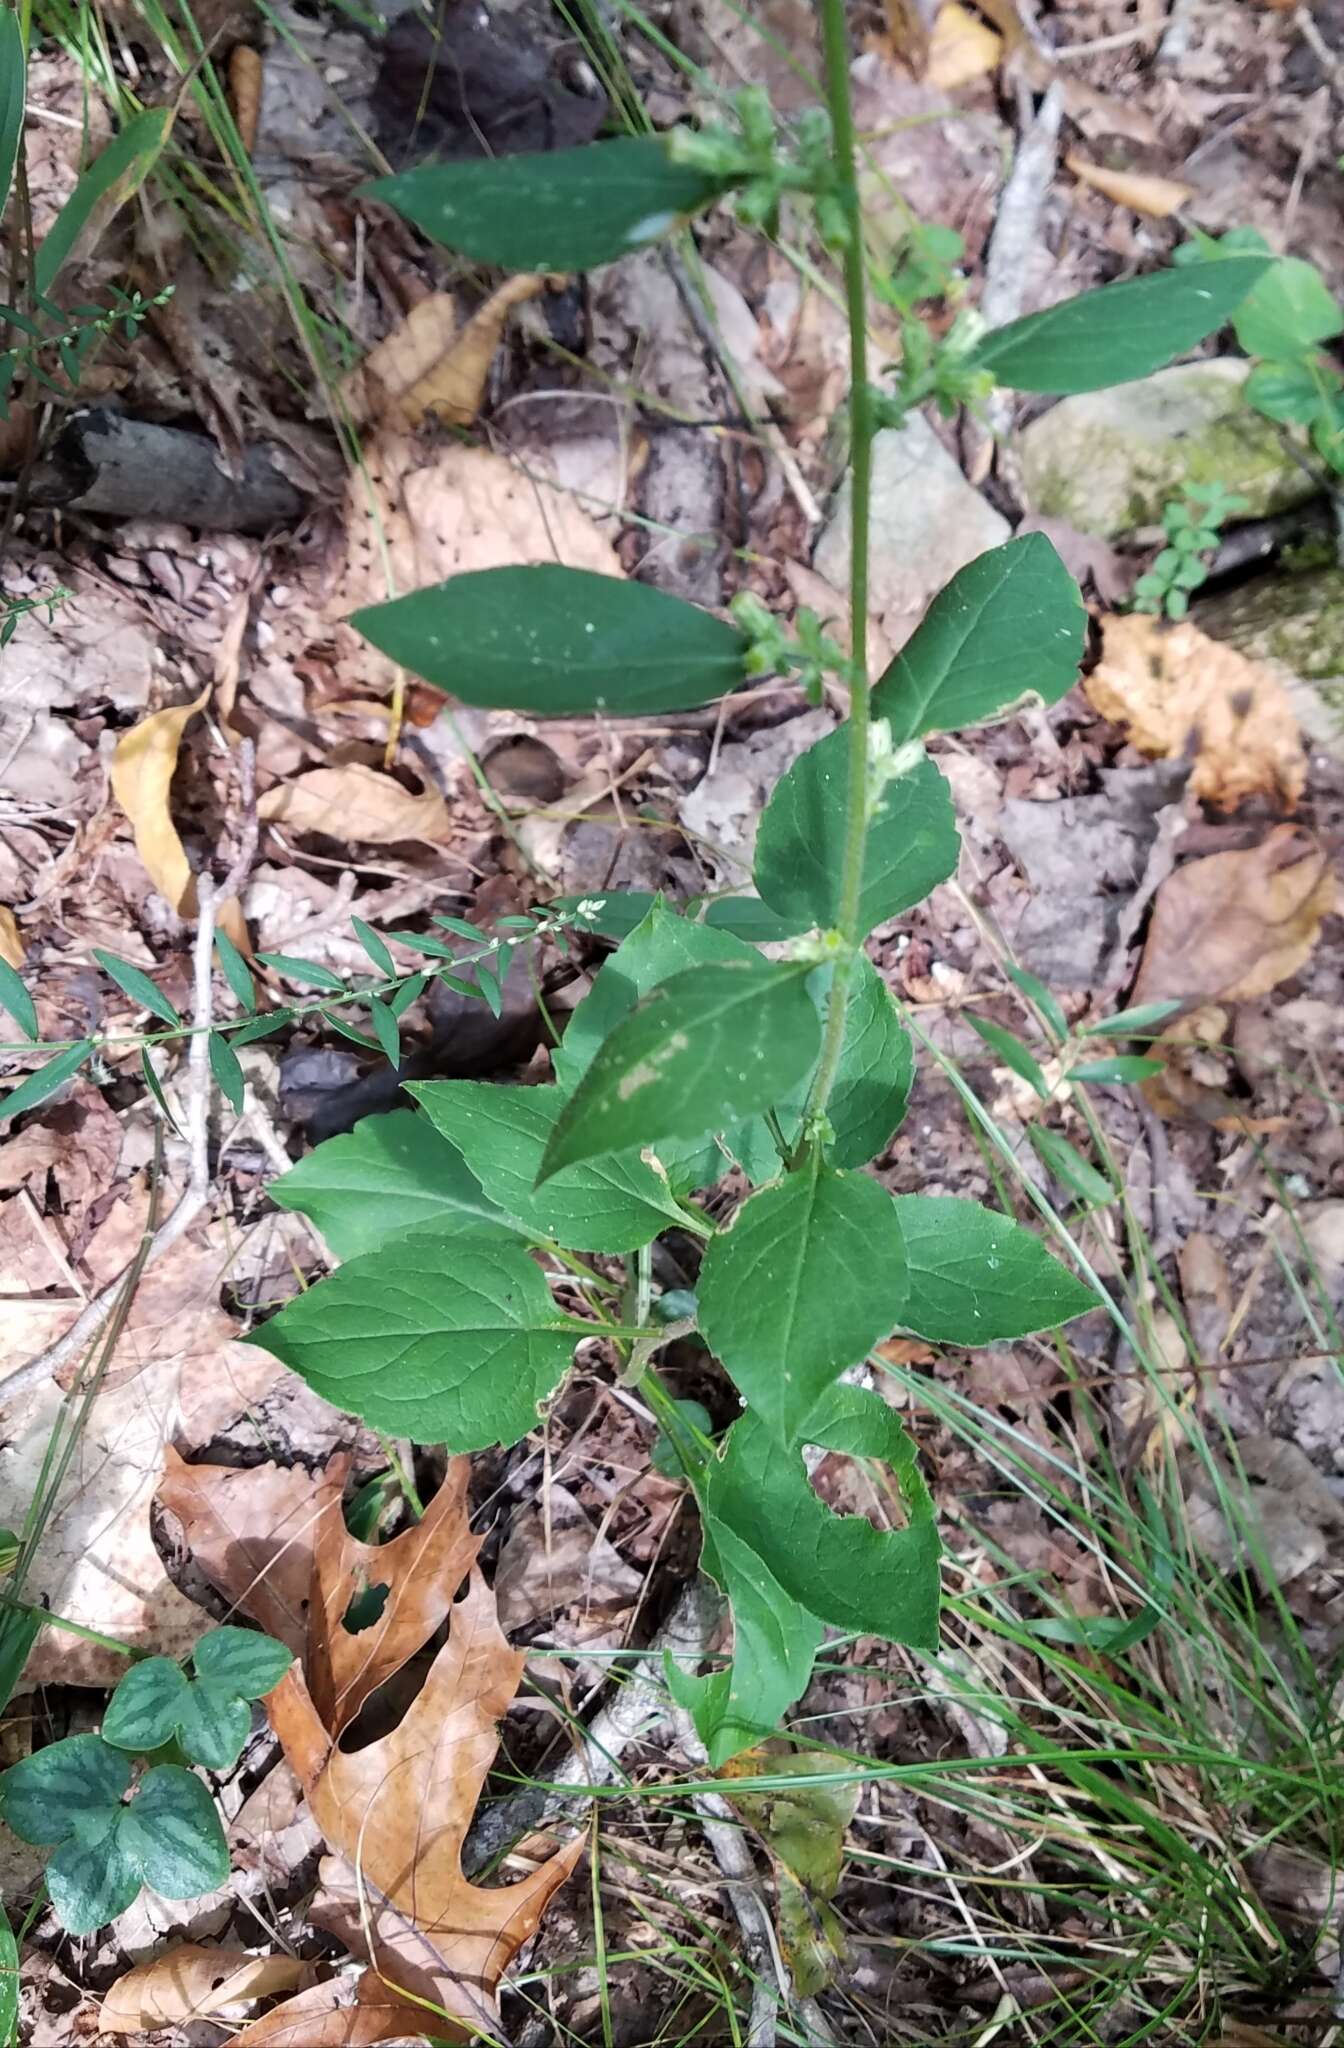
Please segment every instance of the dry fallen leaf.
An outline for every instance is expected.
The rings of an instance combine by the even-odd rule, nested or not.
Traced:
[[[1159,888],[1131,1000],[1135,1005],[1168,998],[1203,1002],[1248,1000],[1264,994],[1301,968],[1317,941],[1322,921],[1333,910],[1337,886],[1326,855],[1287,826],[1280,826],[1257,847],[1209,855],[1178,868]]]
[[[22,966],[25,956],[25,949],[17,923],[12,912],[8,907],[0,905],[0,958],[16,970]]]
[[[932,30],[937,10],[937,0],[883,0],[888,33],[894,50],[917,78],[923,78],[927,66]]]
[[[1149,756],[1177,759],[1194,754],[1191,790],[1204,800],[1228,810],[1255,795],[1266,796],[1290,809],[1299,801],[1305,783],[1306,757],[1285,685],[1269,667],[1244,656],[1228,644],[1211,640],[1189,621],[1171,627],[1141,614],[1114,614],[1103,619],[1103,658],[1083,686],[1090,701],[1103,716],[1121,725],[1132,743]]]
[[[106,2034],[133,2034],[220,2015],[227,2007],[298,1989],[312,1967],[289,1956],[250,1955],[240,1952],[189,1943],[177,1946],[132,1970],[112,1986],[103,2001],[99,2015],[99,2030]]]
[[[1004,48],[1003,36],[956,0],[947,0],[937,14],[929,42],[925,77],[928,84],[942,91],[952,91],[994,71],[1002,59]]]
[[[228,68],[229,99],[243,149],[250,156],[254,150],[260,117],[264,79],[263,60],[259,52],[241,41],[230,52]]]
[[[398,779],[359,762],[352,762],[337,766],[314,769],[267,791],[258,802],[258,816],[265,821],[284,824],[297,833],[319,833],[346,842],[381,845],[416,839],[434,842],[448,837],[449,812],[442,796],[429,788],[413,794]]]
[[[1116,203],[1153,218],[1167,218],[1193,197],[1193,187],[1159,175],[1115,170],[1091,163],[1075,154],[1066,156],[1066,166],[1080,180]]]
[[[457,425],[470,425],[480,410],[487,375],[510,312],[516,305],[537,295],[546,281],[541,274],[519,274],[506,281],[459,331],[455,299],[449,292],[434,292],[413,306],[399,327],[378,344],[346,383],[346,399],[358,418],[374,418],[395,428],[417,428],[430,416]]]
[[[136,849],[156,889],[179,915],[190,918],[196,911],[193,873],[170,812],[170,792],[184,730],[192,717],[204,708],[211,693],[209,684],[194,700],[150,714],[118,740],[109,771],[113,794],[132,824]],[[246,928],[236,901],[231,901],[221,910],[220,923],[234,943],[244,950],[248,947]]]
[[[526,1654],[511,1650],[499,1627],[493,1594],[473,1567],[480,1540],[471,1534],[467,1507],[468,1459],[456,1458],[421,1522],[384,1546],[367,1546],[348,1536],[340,1510],[341,1460],[309,1487],[313,1540],[306,1670],[295,1664],[267,1701],[268,1714],[330,1849],[309,1917],[372,1962],[353,2007],[343,1978],[305,1992],[234,2037],[235,2048],[354,2048],[422,2032],[430,2013],[441,2014],[434,2031],[459,2040],[496,2037],[498,1981],[582,1853],[582,1837],[512,1885],[478,1888],[462,1874],[462,1847],[498,1744],[497,1725],[521,1682]],[[374,1690],[422,1649],[446,1618],[450,1628],[419,1693],[392,1732],[349,1754],[335,1740]],[[176,1469],[170,1504],[207,1546],[198,1556],[211,1577],[253,1578],[253,1565],[218,1550],[219,1526],[205,1478],[206,1511],[198,1517]],[[389,1589],[379,1622],[354,1634],[343,1623],[355,1592],[383,1585]],[[243,1604],[263,1624],[271,1613],[261,1582]],[[233,1473],[232,1507],[246,1519],[246,1473]],[[291,1523],[299,1481],[293,1478],[283,1500]],[[188,1468],[195,1482],[213,1468]]]

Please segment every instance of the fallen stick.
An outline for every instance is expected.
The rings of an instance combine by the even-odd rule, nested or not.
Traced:
[[[47,455],[34,467],[29,498],[32,505],[128,518],[142,517],[251,534],[295,524],[305,510],[305,498],[279,471],[265,445],[245,450],[242,477],[235,481],[220,467],[215,443],[206,435],[129,418],[101,406],[73,413]]]

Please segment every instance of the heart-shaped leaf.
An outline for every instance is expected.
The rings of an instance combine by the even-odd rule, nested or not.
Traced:
[[[190,1899],[225,1884],[229,1873],[228,1849],[216,1808],[207,1787],[192,1772],[176,1765],[156,1765],[145,1774],[131,1803],[122,1809],[118,1825],[121,1850],[145,1883],[168,1899]]]
[[[16,1763],[0,1775],[0,1817],[23,1841],[42,1846],[60,1843],[101,1814],[115,1813],[130,1783],[131,1769],[128,1759],[97,1735],[82,1734],[51,1744]]]
[[[273,1690],[293,1662],[293,1653],[282,1643],[259,1631],[224,1625],[207,1632],[198,1642],[192,1657],[197,1677],[243,1700],[260,1700]]]
[[[167,1657],[154,1657],[132,1665],[114,1691],[102,1723],[102,1740],[128,1752],[144,1753],[157,1749],[174,1738],[188,1691],[188,1682],[179,1665]]]

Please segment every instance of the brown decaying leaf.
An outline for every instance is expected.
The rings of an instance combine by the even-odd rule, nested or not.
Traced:
[[[1167,218],[1192,198],[1193,187],[1156,174],[1108,169],[1072,153],[1065,158],[1067,168],[1080,180],[1116,203],[1153,218]]]
[[[1306,961],[1336,900],[1336,883],[1326,855],[1289,826],[1278,826],[1258,847],[1215,854],[1185,864],[1166,880],[1158,892],[1131,1001],[1136,1004],[1170,998],[1195,1001],[1254,999],[1289,977]]]
[[[1285,686],[1270,668],[1207,636],[1189,621],[1170,627],[1150,617],[1134,614],[1105,617],[1102,659],[1082,687],[1100,714],[1122,726],[1133,744],[1151,757],[1176,758],[1194,754],[1191,788],[1201,799],[1228,810],[1254,796],[1264,796],[1292,810],[1305,785],[1306,758]]]
[[[937,10],[937,0],[883,0],[887,29],[895,52],[906,64],[916,78],[923,78],[927,66],[932,30]]]
[[[455,299],[449,292],[432,293],[412,307],[400,326],[378,344],[346,383],[346,399],[356,414],[398,428],[415,429],[432,417],[456,425],[470,425],[480,410],[489,369],[512,308],[538,294],[546,281],[543,275],[523,273],[506,280],[459,331]]]
[[[258,1956],[188,1942],[177,1946],[132,1970],[115,1984],[102,2002],[98,2029],[105,2034],[133,2034],[218,2015],[230,2006],[298,1989],[311,1967],[289,1956]]]
[[[993,72],[1001,61],[1004,49],[1003,36],[956,0],[948,0],[937,15],[929,41],[925,74],[927,83],[942,91],[953,91]]]
[[[258,52],[246,44],[238,43],[230,54],[228,68],[229,97],[234,119],[244,149],[250,158],[254,149],[260,116],[263,84],[263,60]]]
[[[25,949],[17,923],[11,910],[5,906],[0,906],[0,958],[16,970],[22,966],[25,956]]]
[[[190,918],[196,912],[194,879],[187,856],[172,819],[169,798],[182,737],[191,718],[207,704],[211,686],[187,703],[152,713],[118,740],[109,771],[113,794],[132,824],[136,849],[156,889],[179,915]],[[241,949],[248,949],[246,928],[236,901],[229,901],[220,912],[220,925]]]
[[[394,777],[356,761],[341,765],[313,769],[268,790],[258,803],[258,815],[265,822],[282,823],[294,832],[323,834],[337,839],[371,845],[386,845],[409,840],[441,841],[449,834],[449,812],[442,796],[429,788],[414,794]]]

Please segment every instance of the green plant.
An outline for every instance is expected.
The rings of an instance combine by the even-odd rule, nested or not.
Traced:
[[[1190,594],[1208,579],[1210,560],[1226,520],[1247,509],[1247,500],[1216,482],[1205,485],[1189,485],[1182,499],[1169,501],[1163,510],[1162,523],[1168,542],[1134,586],[1131,603],[1134,610],[1181,619],[1188,613]]]
[[[53,1850],[45,1871],[48,1892],[59,1923],[71,1934],[89,1934],[129,1907],[145,1883],[169,1899],[188,1899],[226,1882],[230,1863],[224,1833],[208,1789],[187,1765],[223,1770],[237,1763],[251,1726],[251,1704],[276,1686],[293,1660],[285,1645],[250,1630],[222,1626],[203,1635],[194,1652],[195,1677],[189,1680],[178,1663],[158,1656],[133,1663],[112,1694],[100,1733],[71,1736],[35,1751],[0,1775],[0,1817],[23,1841]],[[135,1755],[147,1763],[130,1795]]]
[[[1344,332],[1344,312],[1314,265],[1301,258],[1278,258],[1232,314],[1238,343],[1256,362],[1246,384],[1246,399],[1267,419],[1307,429],[1314,450],[1334,476],[1344,475],[1344,376],[1321,345]],[[1215,239],[1198,233],[1177,254],[1177,261],[1240,260],[1248,254],[1270,255],[1269,246],[1257,230],[1241,227]]]
[[[1040,392],[1069,392],[1148,373],[1219,326],[1268,266],[1262,256],[1225,259],[1105,288],[990,332],[964,311],[938,339],[913,314],[926,277],[883,280],[907,307],[906,352],[888,387],[869,383],[867,321],[871,274],[858,195],[843,4],[823,0],[829,115],[781,135],[756,96],[739,103],[739,128],[615,141],[541,156],[418,168],[370,188],[450,249],[509,268],[576,269],[618,259],[723,198],[764,227],[806,206],[821,244],[842,259],[851,338],[852,656],[806,621],[795,642],[751,601],[725,621],[648,586],[546,565],[470,573],[357,614],[360,630],[393,660],[470,702],[546,714],[662,712],[709,702],[768,669],[847,684],[851,714],[781,778],[760,823],[752,899],[720,900],[681,916],[664,903],[598,897],[548,913],[558,937],[567,921],[623,936],[554,1052],[552,1085],[428,1082],[410,1089],[418,1104],[323,1145],[276,1186],[277,1199],[312,1216],[346,1262],[254,1335],[331,1400],[381,1428],[469,1451],[524,1435],[562,1381],[579,1340],[605,1337],[654,1413],[701,1509],[705,1567],[726,1593],[735,1623],[731,1666],[704,1677],[668,1670],[716,1766],[761,1737],[802,1693],[827,1625],[932,1649],[937,1641],[939,1556],[931,1502],[909,1441],[881,1395],[848,1379],[893,1328],[968,1346],[1062,1324],[1099,1298],[1010,1218],[968,1200],[890,1195],[862,1170],[900,1123],[914,1066],[911,1039],[863,941],[954,872],[960,847],[949,794],[924,739],[1061,697],[1076,677],[1085,621],[1079,593],[1048,541],[1031,535],[981,555],[940,593],[915,637],[871,685],[864,653],[873,436],[922,401],[975,402],[997,383]],[[703,1244],[694,1320],[747,1410],[716,1443],[693,1408],[675,1400],[652,1361],[690,1319],[653,1313],[651,1246],[666,1231]],[[813,1445],[878,1463],[900,1527],[832,1514],[811,1487],[803,1451]],[[398,978],[384,939],[360,930],[381,981],[358,993],[390,1058],[399,1010],[438,968]],[[28,1108],[97,1051],[92,1040],[63,1047],[4,1104]],[[104,956],[104,968],[180,1038],[185,1027],[150,978]],[[272,968],[331,991],[314,1009],[337,1024],[353,994],[324,969],[281,959]],[[725,1229],[696,1198],[737,1167],[751,1190]],[[241,1085],[222,1054],[294,1013],[274,1011],[211,1038],[221,1086]],[[246,963],[220,944],[225,977],[246,1011],[255,1005]],[[11,972],[0,993],[15,1020],[34,1033],[31,997]],[[1129,1078],[1110,1063],[1090,1079]],[[623,1281],[601,1261],[627,1259]]]

